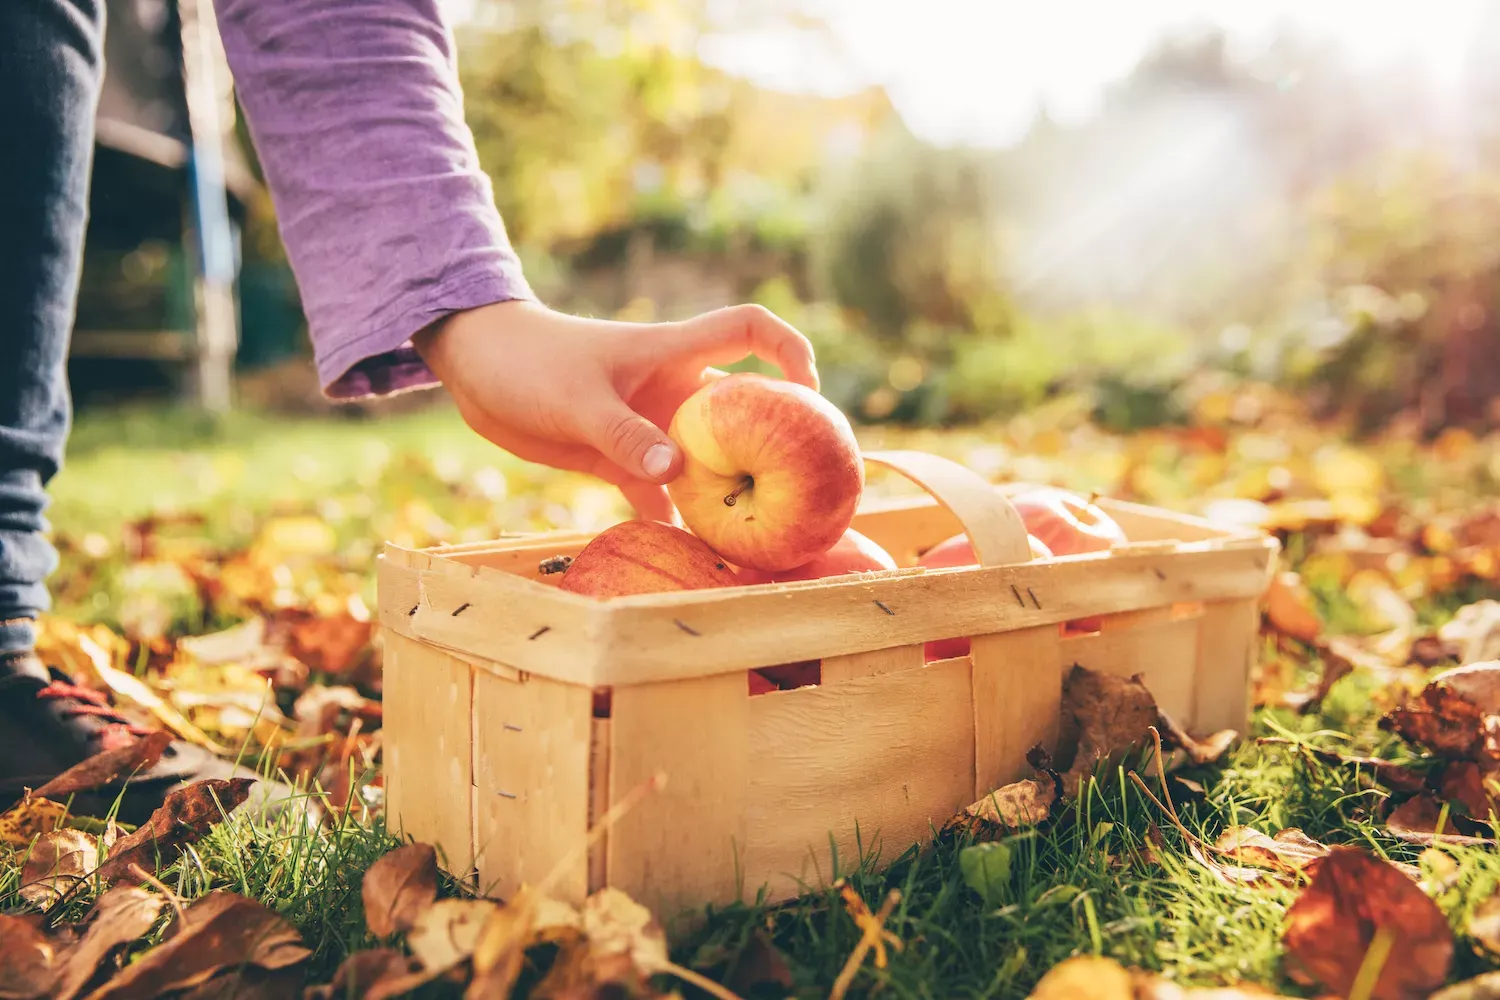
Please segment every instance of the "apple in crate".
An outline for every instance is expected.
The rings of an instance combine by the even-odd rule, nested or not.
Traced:
[[[772,572],[745,567],[737,574],[742,584],[782,583],[818,579],[839,575],[898,569],[896,563],[886,550],[860,532],[850,528],[828,551],[799,566],[784,571]]]
[[[947,539],[924,552],[918,561],[918,565],[928,568],[942,568],[979,565],[971,542],[965,534],[958,534]],[[924,657],[927,662],[963,656],[969,654],[970,644],[968,637],[958,637],[929,642],[924,647]],[[1044,560],[1052,557],[1053,553],[1034,536],[1028,535],[1033,560]]]
[[[667,488],[688,529],[737,566],[777,573],[801,566],[832,548],[849,528],[864,487],[864,466],[848,419],[819,393],[798,384],[752,373],[738,373],[716,379],[689,397],[674,415],[668,432],[684,453],[682,473]]]
[[[734,586],[739,583],[737,575],[722,558],[700,539],[677,527],[656,521],[634,520],[617,524],[601,532],[582,549],[563,573],[558,589],[603,598],[663,592]]]
[[[1010,499],[1029,533],[1047,546],[1055,556],[1064,556],[1106,550],[1127,540],[1123,531],[1115,521],[1100,508],[1074,493],[1054,488],[1046,488],[1026,492]]]

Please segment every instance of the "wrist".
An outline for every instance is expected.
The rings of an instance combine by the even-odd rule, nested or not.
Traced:
[[[530,300],[507,300],[452,312],[434,321],[411,337],[412,347],[432,371],[442,379],[444,369],[449,367],[454,355],[476,330],[482,329],[485,336],[493,335],[496,328],[512,324],[525,315],[547,311],[544,307]]]

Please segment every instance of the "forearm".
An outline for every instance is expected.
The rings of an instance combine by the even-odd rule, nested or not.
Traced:
[[[271,190],[283,238],[303,299],[322,383],[331,396],[348,397],[432,384],[435,378],[410,347],[410,337],[444,315],[481,305],[531,296],[497,210],[463,116],[450,34],[433,0],[215,0],[219,26],[242,106]]]

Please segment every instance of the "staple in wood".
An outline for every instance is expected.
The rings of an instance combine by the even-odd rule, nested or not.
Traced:
[[[469,602],[465,602],[457,608],[451,613],[451,616],[456,617],[473,605]]]

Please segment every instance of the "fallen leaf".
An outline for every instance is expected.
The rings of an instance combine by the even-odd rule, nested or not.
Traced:
[[[725,980],[726,986],[739,994],[747,994],[766,987],[777,987],[783,994],[788,992],[794,987],[794,979],[785,955],[778,949],[765,932],[757,930],[737,957]]]
[[[89,1000],[147,1000],[204,983],[226,968],[252,966],[271,971],[293,967],[311,955],[296,929],[259,902],[219,889],[191,903],[169,927],[167,939],[124,968],[119,974],[89,995]]]
[[[280,1000],[297,996],[303,980],[302,972],[294,967],[271,970],[250,966],[219,975],[183,993],[174,994],[173,1000]]]
[[[1092,773],[1101,760],[1112,759],[1126,750],[1149,740],[1149,730],[1158,720],[1158,707],[1138,675],[1128,678],[1096,672],[1075,664],[1064,679],[1057,759],[1070,762],[1062,777],[1065,793],[1076,796],[1080,782]]]
[[[1438,629],[1437,637],[1446,648],[1452,649],[1454,657],[1462,664],[1500,660],[1500,601],[1488,599],[1458,609],[1453,617]]]
[[[340,965],[330,983],[309,988],[305,993],[303,1000],[365,1000],[401,995],[391,990],[398,988],[402,992],[408,992],[428,977],[417,969],[418,963],[410,957],[394,949],[373,949],[350,953]]]
[[[57,948],[42,932],[34,922],[25,918],[0,913],[0,997],[4,1000],[30,1000],[50,992],[60,973],[60,956]]]
[[[1482,974],[1473,978],[1447,987],[1430,995],[1429,1000],[1500,1000],[1500,970]]]
[[[1493,956],[1500,956],[1500,894],[1492,894],[1477,906],[1468,921],[1468,933],[1476,942]]]
[[[1309,837],[1299,829],[1290,828],[1279,831],[1274,837],[1248,827],[1231,827],[1223,832],[1215,843],[1214,849],[1242,864],[1253,865],[1277,871],[1294,872],[1315,868],[1317,863],[1330,852],[1327,846]]]
[[[299,611],[286,613],[282,616],[288,629],[287,652],[314,671],[341,677],[349,674],[364,661],[373,633],[372,623],[347,613],[329,616],[317,616]]]
[[[1493,695],[1500,687],[1500,663],[1491,662],[1463,667],[1437,675],[1413,702],[1390,712],[1380,720],[1380,726],[1444,758],[1473,760],[1490,765],[1500,763],[1500,719],[1493,706]]]
[[[1495,809],[1495,779],[1493,775],[1487,777],[1473,761],[1455,761],[1448,764],[1442,769],[1438,792],[1442,800],[1462,806],[1461,816],[1466,820],[1487,824],[1491,814]]]
[[[424,909],[407,935],[407,945],[426,971],[438,973],[468,960],[473,954],[486,921],[499,908],[499,904],[489,900],[443,899]]]
[[[0,843],[24,849],[34,838],[55,829],[67,815],[67,807],[62,804],[34,795],[26,798],[0,815]]]
[[[409,844],[392,850],[377,860],[365,874],[362,885],[362,895],[366,920],[371,931],[378,939],[411,930],[422,913],[435,902],[437,894],[437,865],[434,847],[426,844]]]
[[[1431,678],[1431,683],[1444,685],[1468,701],[1486,715],[1500,714],[1500,659],[1466,664],[1443,671]]]
[[[1023,779],[996,790],[977,802],[969,806],[949,823],[950,827],[971,828],[977,824],[1012,829],[1019,829],[1036,825],[1047,820],[1058,796],[1056,785],[1052,780]]]
[[[109,857],[97,870],[97,875],[107,883],[130,876],[130,865],[138,865],[148,871],[156,870],[156,858],[203,837],[216,822],[246,799],[256,779],[234,778],[230,779],[206,779],[171,791],[164,802],[146,822],[129,835],[118,840]]]
[[[141,888],[121,886],[110,889],[99,897],[89,915],[87,928],[78,943],[67,955],[64,972],[57,989],[57,1000],[71,1000],[93,977],[101,962],[118,947],[134,941],[149,932],[166,902],[161,896]]]
[[[93,790],[109,784],[121,775],[154,766],[172,740],[171,734],[164,731],[154,731],[123,746],[94,755],[69,768],[35,790],[34,795],[59,799],[83,791]]]
[[[1453,933],[1439,908],[1399,869],[1356,848],[1334,848],[1319,864],[1315,875],[1288,912],[1284,938],[1287,972],[1305,985],[1321,984],[1347,997],[1373,944],[1379,939],[1388,952],[1369,996],[1376,1000],[1421,1000],[1446,981],[1454,951]]]
[[[1387,830],[1399,839],[1412,843],[1426,845],[1439,842],[1460,845],[1482,845],[1494,842],[1481,837],[1473,837],[1451,832],[1456,828],[1451,810],[1440,834],[1438,830],[1439,821],[1443,818],[1441,805],[1430,793],[1422,793],[1409,799],[1393,809],[1387,818]]]
[[[1239,733],[1232,729],[1222,730],[1200,739],[1191,735],[1164,712],[1158,710],[1157,725],[1166,746],[1181,749],[1194,765],[1204,765],[1216,762],[1224,755],[1239,737]]]
[[[511,995],[521,972],[530,935],[536,892],[524,884],[507,904],[492,912],[481,930],[472,958],[473,976],[464,995],[466,1000],[487,1000],[491,997],[507,997]]]
[[[70,891],[98,865],[98,851],[95,839],[82,831],[64,828],[44,834],[35,841],[21,869],[21,884],[18,891],[22,898],[44,910]]]
[[[1284,571],[1273,578],[1264,598],[1265,614],[1273,628],[1280,633],[1309,644],[1316,642],[1322,633],[1322,622],[1314,608],[1313,599],[1296,572]]]
[[[580,910],[582,929],[597,970],[611,958],[625,959],[630,968],[648,977],[669,964],[665,934],[649,910],[619,890],[606,887],[587,898]]]
[[[1129,972],[1115,960],[1100,956],[1077,956],[1063,961],[1048,971],[1037,984],[1029,996],[1029,1000],[1135,1000],[1135,984]]]

